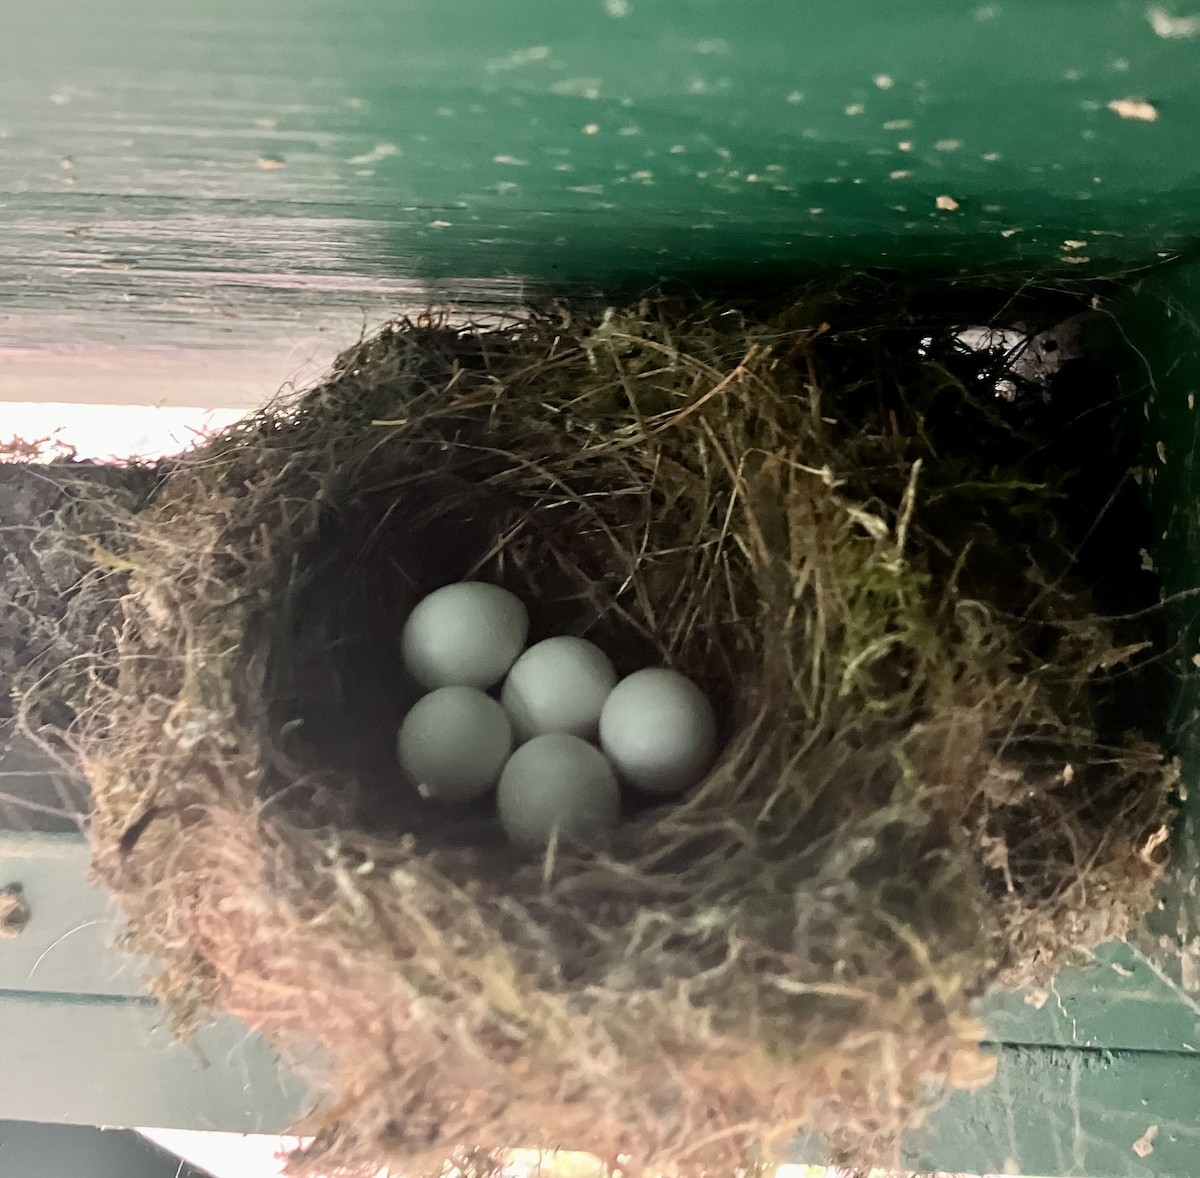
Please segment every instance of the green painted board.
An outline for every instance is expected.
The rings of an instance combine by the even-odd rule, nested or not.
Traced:
[[[1200,1056],[1077,1050],[1049,1047],[1021,1047],[1002,1051],[996,1081],[982,1092],[957,1094],[932,1121],[928,1131],[911,1138],[904,1163],[917,1171],[1070,1175],[1080,1178],[1195,1178],[1200,1172]],[[1144,1141],[1153,1147],[1143,1158],[1134,1147]]]
[[[192,344],[209,349],[302,331],[315,316],[409,298],[424,282],[459,300],[506,299],[547,285],[601,287],[674,275],[774,274],[879,264],[961,270],[1022,268],[1081,275],[1149,263],[1195,240],[1200,179],[1200,98],[1194,25],[1181,1],[1049,0],[782,3],[774,0],[120,0],[5,4],[0,65],[0,346],[56,350],[96,340],[155,348]]]
[[[172,1039],[162,1010],[150,1000],[0,992],[0,1035],[4,1066],[0,1068],[0,1117],[6,1119],[119,1127],[173,1127],[238,1132],[280,1132],[306,1111],[304,1089],[263,1042],[239,1024],[227,1020],[200,1032],[192,1043]]]

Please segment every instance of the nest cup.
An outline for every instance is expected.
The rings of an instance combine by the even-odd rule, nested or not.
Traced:
[[[655,300],[596,320],[558,311],[487,329],[401,321],[344,354],[320,388],[273,406],[173,464],[147,508],[128,519],[110,644],[97,651],[71,736],[93,790],[95,866],[129,915],[133,945],[162,964],[154,985],[186,1022],[202,1009],[233,1014],[264,1035],[313,1085],[315,1143],[296,1166],[440,1166],[517,1146],[586,1149],[624,1167],[711,1169],[773,1159],[802,1127],[821,1133],[843,1160],[883,1162],[941,1092],[991,1078],[970,1004],[990,983],[1027,981],[1074,949],[1119,934],[1150,905],[1172,772],[1154,743],[1113,726],[1130,623],[1106,619],[1078,574],[1068,471],[949,344],[948,323],[902,311],[883,329],[875,307],[821,295],[771,311]],[[414,695],[401,670],[396,640],[412,603],[435,587],[469,577],[507,586],[531,607],[533,639],[567,632],[595,640],[625,673],[653,663],[674,666],[706,688],[722,721],[723,754],[704,783],[666,806],[626,799],[623,825],[594,843],[529,855],[504,844],[489,806],[444,808],[404,787],[395,765],[395,730]]]

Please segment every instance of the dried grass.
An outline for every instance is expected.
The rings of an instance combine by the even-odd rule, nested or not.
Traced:
[[[518,1144],[589,1150],[624,1167],[713,1169],[774,1157],[801,1126],[824,1135],[842,1160],[879,1163],[945,1088],[986,1084],[993,1070],[970,1005],[990,984],[1044,976],[1072,950],[1119,934],[1151,904],[1172,770],[1154,745],[1103,720],[1129,627],[1103,619],[1072,571],[1070,538],[1058,527],[1064,478],[994,404],[966,389],[942,350],[915,351],[923,324],[888,334],[861,311],[818,299],[772,313],[653,301],[593,322],[557,312],[485,331],[400,322],[343,355],[326,383],[218,437],[173,467],[149,509],[128,518],[111,650],[98,653],[70,735],[93,789],[95,869],[130,917],[133,945],[162,964],[154,987],[185,1017],[206,1009],[240,1017],[305,1071],[321,1101],[305,1166],[430,1168]],[[393,732],[407,702],[392,643],[407,607],[428,588],[469,574],[508,585],[533,605],[535,633],[585,633],[609,649],[623,671],[660,659],[701,680],[717,702],[728,742],[710,778],[679,805],[637,809],[607,841],[531,859],[503,846],[486,811],[451,814],[401,789],[391,766]]]

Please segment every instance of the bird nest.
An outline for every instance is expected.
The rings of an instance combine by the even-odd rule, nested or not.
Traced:
[[[588,1150],[624,1168],[715,1170],[774,1159],[801,1128],[820,1133],[843,1161],[882,1161],[945,1090],[986,1084],[994,1069],[971,1005],[991,985],[1042,977],[1074,950],[1120,934],[1151,905],[1172,773],[1158,746],[1130,728],[1131,668],[1148,636],[1146,616],[1115,619],[1081,566],[1080,477],[1037,395],[1002,398],[944,317],[902,306],[884,317],[872,300],[816,294],[775,310],[656,300],[599,317],[556,310],[482,328],[431,318],[398,322],[343,354],[320,387],[278,402],[164,468],[148,503],[87,552],[110,606],[108,625],[93,628],[85,678],[50,672],[23,702],[33,728],[39,694],[69,696],[75,718],[64,734],[92,786],[95,869],[128,916],[132,946],[159,964],[153,986],[187,1024],[204,1012],[230,1013],[261,1034],[309,1079],[316,1102],[301,1168],[473,1165],[514,1144]],[[531,607],[532,638],[569,632],[596,640],[623,674],[652,663],[674,666],[704,686],[719,715],[724,750],[707,778],[683,799],[627,804],[622,825],[590,842],[531,853],[506,846],[487,805],[446,808],[403,785],[394,765],[395,732],[409,702],[395,642],[411,605],[432,588],[468,577],[507,586]]]

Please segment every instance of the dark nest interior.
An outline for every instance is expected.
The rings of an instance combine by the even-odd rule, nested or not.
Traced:
[[[72,589],[87,627],[26,663],[20,714],[29,729],[75,756],[92,789],[95,868],[130,917],[131,944],[162,967],[153,984],[186,1024],[208,1011],[233,1014],[261,1033],[311,1080],[315,1144],[297,1165],[430,1168],[517,1145],[589,1150],[625,1169],[744,1167],[777,1158],[801,1127],[819,1133],[845,1162],[882,1162],[946,1089],[985,1084],[993,1071],[971,1005],[990,986],[1045,977],[1074,951],[1119,935],[1152,904],[1174,771],[1156,743],[1157,588],[1138,557],[1146,529],[1117,421],[1123,396],[1104,315],[1064,292],[980,293],[861,280],[767,305],[658,298],[608,312],[557,307],[481,328],[432,317],[396,323],[344,353],[320,387],[278,403],[157,471],[144,504],[114,495],[103,539],[56,514],[40,541],[95,570]],[[534,637],[566,633],[594,638],[624,672],[663,662],[698,680],[716,703],[724,744],[717,766],[689,796],[653,807],[627,799],[623,824],[594,843],[529,855],[505,845],[488,805],[447,808],[403,788],[394,761],[395,731],[408,703],[395,639],[420,595],[463,577],[504,584],[530,605]],[[983,347],[970,324],[1008,325]]]

